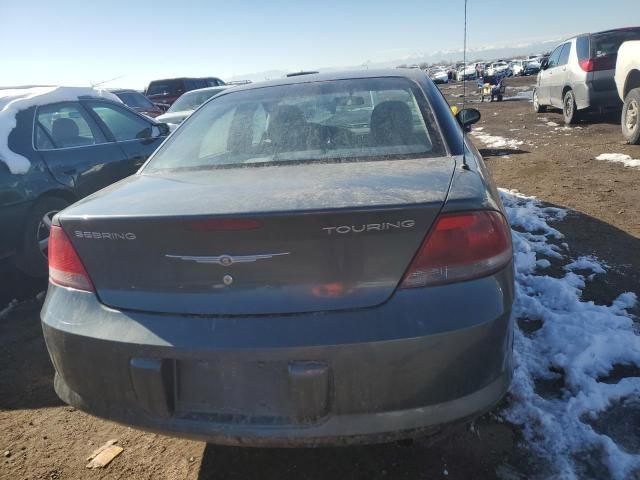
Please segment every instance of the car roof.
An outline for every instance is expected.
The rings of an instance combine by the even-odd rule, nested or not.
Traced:
[[[206,76],[204,77],[178,77],[152,80],[150,83],[173,81],[190,80],[214,79],[219,80],[221,79],[219,77],[211,76]]]
[[[253,83],[245,85],[233,86],[233,92],[241,91],[273,86],[279,86],[308,83],[317,82],[341,80],[361,79],[387,77],[391,78],[396,77],[400,77],[415,81],[417,82],[426,78],[425,72],[420,69],[397,68],[395,69],[353,70],[339,71],[309,74],[286,77]]]
[[[571,36],[559,43],[563,43],[576,38],[586,36],[600,35],[628,31],[640,30],[640,26],[633,27],[625,27],[594,32],[587,32]]]

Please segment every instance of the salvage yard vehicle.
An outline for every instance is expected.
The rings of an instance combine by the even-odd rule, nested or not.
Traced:
[[[207,77],[203,78],[178,78],[159,80],[155,80],[150,83],[145,91],[147,98],[156,104],[169,107],[184,93],[192,90],[225,85],[223,81],[216,77]]]
[[[193,111],[210,98],[221,92],[228,87],[224,86],[213,87],[194,90],[187,92],[177,99],[165,113],[156,118],[156,120],[170,124],[179,124],[190,115]]]
[[[429,73],[429,77],[437,84],[448,84],[449,80],[448,72],[443,68],[432,68]]]
[[[620,98],[623,102],[623,107],[621,119],[621,124],[623,135],[628,142],[636,145],[640,144],[640,40],[624,42],[618,51],[615,78],[617,90]]]
[[[478,110],[462,109],[455,117],[432,81],[419,68],[300,75],[228,89],[205,103],[174,132],[137,174],[77,203],[55,217],[49,258],[50,285],[41,315],[45,338],[55,369],[55,391],[66,402],[95,415],[152,430],[224,444],[293,446],[377,442],[434,432],[452,423],[467,421],[495,406],[509,388],[512,372],[514,274],[510,231],[501,202],[478,151],[462,132],[480,119]]]
[[[112,89],[111,92],[115,95],[127,106],[131,109],[137,112],[152,118],[157,117],[163,113],[163,110],[156,105],[141,93],[131,89]]]
[[[623,42],[631,40],[640,40],[640,27],[633,27],[580,35],[567,40],[557,47],[548,59],[542,63],[533,97],[534,110],[539,113],[550,107],[562,108],[565,124],[574,124],[579,120],[581,112],[588,109],[601,111],[610,108],[618,108],[622,106],[616,87],[614,76],[618,50]]]
[[[509,76],[513,75],[511,69],[508,63],[503,61],[499,61],[501,62],[496,62],[491,64],[486,73],[489,76],[504,75]]]
[[[530,60],[525,62],[522,74],[524,76],[537,75],[540,71],[541,64],[539,61],[535,60]]]
[[[0,258],[11,257],[19,268],[30,275],[43,277],[47,275],[47,257],[51,224],[54,215],[72,203],[135,172],[163,140],[168,133],[168,125],[160,124],[127,108],[112,93],[86,88],[64,87],[36,87],[0,90],[0,221],[3,225],[0,237]]]

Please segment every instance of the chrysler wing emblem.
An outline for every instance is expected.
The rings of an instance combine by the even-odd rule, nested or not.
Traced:
[[[223,266],[230,266],[239,263],[252,263],[261,260],[270,259],[274,257],[287,255],[291,252],[285,252],[283,253],[260,254],[254,255],[234,256],[226,254],[218,256],[192,256],[174,255],[166,254],[165,257],[178,259],[180,260],[202,264],[215,264]]]

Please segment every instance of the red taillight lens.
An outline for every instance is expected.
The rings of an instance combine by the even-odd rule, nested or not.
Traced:
[[[588,72],[607,70],[615,69],[616,61],[617,57],[615,56],[607,56],[580,60],[579,63],[583,71]]]
[[[52,225],[50,233],[48,248],[49,276],[50,280],[55,284],[80,290],[93,292],[94,290],[92,283],[80,259],[71,242],[62,228]]]
[[[592,72],[594,69],[594,64],[593,59],[584,59],[579,61],[579,64],[583,71],[588,72]]]
[[[444,214],[439,216],[406,273],[400,288],[415,288],[467,280],[488,275],[497,271],[506,266],[512,258],[512,251],[509,227],[501,214],[494,211],[480,211],[452,214]]]

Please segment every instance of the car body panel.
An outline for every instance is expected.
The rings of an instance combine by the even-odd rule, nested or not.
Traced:
[[[56,371],[56,391],[65,401],[94,414],[150,429],[220,443],[243,445],[293,446],[387,441],[474,416],[491,408],[506,392],[512,373],[512,320],[510,314],[513,287],[511,265],[502,272],[467,284],[399,292],[381,307],[320,314],[238,317],[161,316],[132,311],[120,311],[102,306],[93,294],[77,294],[52,285],[43,309],[43,330]],[[88,374],[96,364],[108,365],[99,376]],[[307,374],[307,382],[300,382],[297,367]]]
[[[202,314],[237,314],[284,313],[364,307],[381,303],[391,295],[446,198],[455,163],[450,157],[413,160],[401,160],[225,169],[174,174],[134,176],[68,209],[60,223],[69,231],[127,232],[137,238],[126,242],[102,241],[86,236],[73,236],[72,241],[80,254],[102,301],[113,307],[164,312]],[[230,267],[174,257],[189,256],[283,254],[279,257]],[[260,219],[261,226],[247,230],[223,232],[214,229],[208,233],[197,227],[197,222],[245,218]],[[223,274],[231,274],[235,280],[232,287],[224,289]],[[106,266],[102,259],[115,256],[119,258]],[[158,273],[153,276],[144,274],[151,268]],[[192,198],[199,198],[198,205],[193,205]]]
[[[640,87],[640,40],[623,42],[618,52],[615,74],[615,82],[619,98],[624,101],[627,93],[632,89]]]

